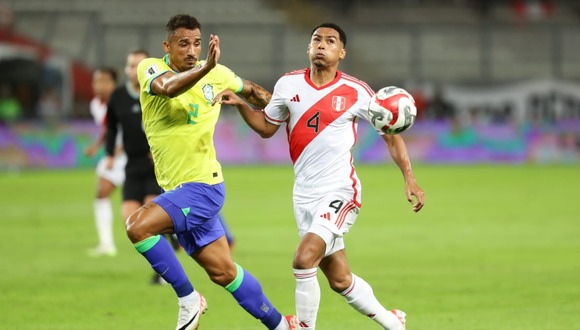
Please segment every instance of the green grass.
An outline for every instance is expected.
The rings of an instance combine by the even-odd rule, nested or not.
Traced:
[[[363,208],[355,226],[347,236],[347,251],[353,271],[373,285],[376,296],[389,308],[399,308],[408,312],[408,329],[413,330],[567,330],[580,329],[580,219],[577,199],[580,194],[580,166],[420,166],[414,169],[428,201],[422,213],[414,214],[406,202],[399,171],[391,166],[358,166],[358,172],[363,184]],[[92,208],[95,180],[93,169],[69,171],[30,171],[0,174],[0,329],[172,329],[176,318],[177,304],[171,289],[147,284],[152,272],[144,259],[135,252],[124,234],[122,222],[117,216],[115,237],[120,251],[116,258],[86,258],[86,249],[96,244]],[[234,258],[259,279],[272,302],[285,314],[293,310],[294,281],[291,268],[291,259],[298,239],[291,206],[292,172],[291,167],[225,167],[228,194],[224,212],[237,239]],[[181,253],[179,257],[196,287],[207,297],[210,309],[202,319],[201,329],[262,329],[261,325],[240,308],[225,290],[211,283],[198,265]],[[336,294],[330,291],[324,278],[319,276],[322,289],[322,301],[318,319],[318,329],[380,329],[376,324],[355,312]],[[118,215],[121,195],[117,192],[113,198]]]

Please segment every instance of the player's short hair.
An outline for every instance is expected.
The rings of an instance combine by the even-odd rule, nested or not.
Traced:
[[[176,30],[180,28],[185,28],[189,30],[193,30],[197,29],[201,30],[201,25],[198,20],[194,17],[190,15],[184,14],[179,14],[170,18],[166,25],[167,39],[174,35]]]
[[[96,71],[103,73],[108,74],[115,83],[117,83],[118,79],[118,75],[117,70],[111,67],[103,66],[104,67],[100,67],[95,70]]]
[[[336,24],[334,23],[329,22],[325,22],[318,25],[312,30],[311,35],[312,36],[317,29],[322,28],[329,28],[333,29],[339,33],[339,38],[340,40],[343,44],[346,49],[347,39],[346,34],[342,28]]]
[[[134,55],[141,54],[145,56],[145,57],[149,57],[149,53],[146,50],[142,49],[133,49],[128,52],[128,55]]]

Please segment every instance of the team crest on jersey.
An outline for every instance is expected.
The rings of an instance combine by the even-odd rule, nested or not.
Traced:
[[[150,77],[157,73],[158,71],[157,67],[154,65],[152,65],[148,67],[146,71],[147,77]]]
[[[332,99],[332,108],[336,111],[344,111],[346,106],[346,98],[342,96],[333,96]]]
[[[203,95],[207,101],[212,101],[214,97],[213,88],[214,87],[210,84],[206,84],[202,86]]]

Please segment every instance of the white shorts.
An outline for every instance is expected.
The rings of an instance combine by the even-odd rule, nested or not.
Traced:
[[[96,173],[98,177],[101,177],[111,182],[117,187],[121,186],[124,182],[125,178],[125,166],[127,162],[127,157],[125,153],[118,153],[114,158],[113,166],[110,169],[106,168],[105,157],[104,157],[97,163]]]
[[[356,220],[359,212],[359,208],[352,199],[345,198],[337,195],[332,195],[310,203],[299,204],[295,202],[294,207],[294,212],[298,227],[300,236],[304,236],[308,232],[313,233],[319,236],[325,241],[326,245],[325,257],[345,248],[343,234],[347,233]]]

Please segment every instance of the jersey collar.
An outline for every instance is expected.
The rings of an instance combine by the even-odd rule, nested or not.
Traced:
[[[307,68],[305,72],[305,76],[304,77],[307,83],[312,87],[317,90],[321,90],[330,86],[336,83],[341,79],[342,73],[341,71],[337,70],[336,73],[335,78],[330,82],[324,85],[319,87],[317,86],[311,81],[310,76],[311,69]]]

